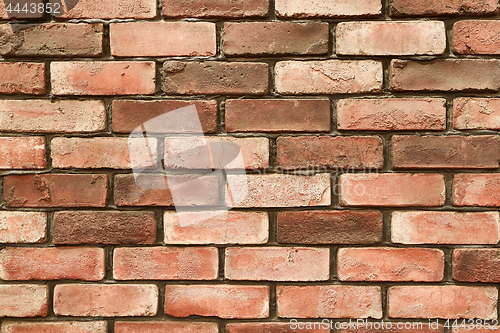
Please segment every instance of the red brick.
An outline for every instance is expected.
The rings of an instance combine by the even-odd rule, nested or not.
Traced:
[[[177,244],[181,245],[194,244],[263,244],[268,241],[269,225],[268,213],[260,212],[218,211],[182,212],[166,211],[164,215],[164,232],[166,244]],[[191,220],[196,222],[189,225],[180,225],[178,215],[184,220]]]
[[[226,332],[229,333],[330,333],[330,328],[306,328],[305,322],[303,325],[304,329],[297,328],[293,328],[294,324],[292,323],[285,323],[276,322],[272,323],[231,323],[226,325]],[[325,327],[324,326],[315,326],[318,327]]]
[[[53,167],[64,169],[74,168],[87,169],[106,168],[119,169],[142,168],[155,167],[157,164],[157,154],[152,155],[148,152],[157,152],[157,140],[153,138],[148,139],[148,141],[138,138],[101,137],[95,138],[75,138],[57,137],[52,139],[51,144],[51,155]],[[132,160],[130,156],[131,150],[134,154]]]
[[[4,280],[61,280],[66,279],[73,280],[98,281],[103,279],[105,274],[105,256],[103,248],[36,248],[7,247],[0,251],[0,278]]]
[[[135,285],[131,284],[123,285],[113,284],[115,285],[83,284],[60,284],[55,286],[54,293],[54,313],[58,316],[99,317],[138,316],[155,316],[157,312],[159,292],[157,285]]]
[[[390,66],[389,72],[390,88],[393,91],[496,91],[500,90],[500,60],[486,59],[439,59],[435,60],[413,61],[415,60],[392,60]]]
[[[44,2],[43,0],[5,0],[0,3],[0,19],[5,20],[28,19],[38,19],[44,17],[44,13],[38,13],[38,11],[31,13],[30,11],[24,12],[22,10],[18,12],[13,10],[14,11],[7,12],[6,10],[10,3],[11,9],[15,9],[17,4],[19,4],[21,9],[26,5],[31,6],[32,3],[37,5]]]
[[[277,233],[278,243],[305,244],[374,244],[381,242],[383,230],[383,222],[381,213],[377,211],[300,211],[278,212],[277,219]]]
[[[453,26],[452,34],[453,36],[453,52],[460,54],[500,54],[500,26],[499,22],[493,21],[467,20],[456,22]]]
[[[214,56],[216,53],[216,27],[214,23],[204,22],[130,22],[126,23],[112,23],[110,26],[110,39],[111,53],[114,56],[125,57],[156,57],[179,56]]]
[[[0,317],[45,317],[48,313],[48,286],[36,284],[21,284],[17,285],[11,284],[0,284]]]
[[[330,116],[330,101],[327,99],[240,99],[236,100],[227,100],[225,107],[225,130],[230,132],[329,132],[331,127]]]
[[[470,318],[493,319],[497,318],[497,308],[498,290],[494,287],[445,286],[397,286],[388,289],[388,315],[392,318],[442,318],[447,319]]]
[[[45,151],[45,137],[0,137],[0,169],[44,169],[46,166]]]
[[[290,175],[282,174],[254,175],[228,175],[227,180],[230,191],[226,191],[226,204],[235,207],[291,207],[314,206],[327,206],[331,204],[331,197],[330,174],[324,173],[311,176]]]
[[[340,204],[344,206],[380,206],[407,207],[420,206],[435,207],[444,205],[445,199],[445,190],[444,177],[439,174],[344,174],[339,177],[340,193]]]
[[[156,240],[156,231],[157,227],[154,212],[133,212],[129,211],[125,212],[111,211],[63,211],[54,213],[52,231],[54,244],[60,245],[65,244],[129,244],[133,245],[138,244],[154,244]]]
[[[396,22],[374,22],[342,22],[337,25],[336,30],[336,53],[340,55],[375,55],[379,56],[394,55],[436,55],[443,54],[446,48],[446,41],[445,26],[443,22],[439,21],[418,21]]]
[[[500,174],[458,174],[454,176],[453,187],[453,204],[456,206],[472,206],[495,207],[500,207],[500,192],[498,191],[500,184]]]
[[[4,24],[0,25],[0,35],[6,42],[0,46],[0,54],[6,56],[32,57],[32,56],[55,57],[97,57],[102,55],[103,35],[103,23],[97,23],[90,24],[84,23],[74,24],[70,23],[47,23],[43,24],[25,25],[13,24]]]
[[[31,322],[14,322],[4,321],[2,324],[2,333],[65,333],[69,332],[76,333],[107,333],[107,321],[93,321],[91,322],[75,321]]]
[[[225,55],[230,56],[253,55],[287,55],[326,54],[328,51],[329,29],[328,23],[324,22],[292,23],[293,22],[245,22],[241,23],[225,23],[222,35],[223,44],[222,49]]]
[[[223,17],[228,18],[253,17],[260,17],[267,16],[269,9],[269,0],[240,0],[228,2],[223,0],[191,0],[188,5],[182,0],[163,0],[163,16],[170,18],[198,17],[203,18]]]
[[[217,176],[198,176],[188,175],[168,176],[168,182],[166,177],[162,175],[142,175],[138,177],[138,184],[131,173],[126,175],[115,175],[114,199],[116,206],[174,206],[174,201],[171,193],[171,189],[175,190],[178,199],[175,203],[176,206],[198,206],[217,205],[219,201],[219,180]],[[166,188],[161,189],[162,185]]]
[[[382,7],[380,1],[372,0],[363,0],[355,3],[351,3],[340,0],[326,0],[319,2],[312,0],[276,0],[276,13],[278,17],[299,18],[324,18],[347,17],[356,17],[377,16],[381,14]]]
[[[305,168],[305,169],[318,167],[329,168],[382,168],[384,164],[383,145],[381,138],[377,137],[368,137],[352,136],[348,137],[336,136],[281,136],[276,140],[277,148],[277,164],[285,169]]]
[[[484,135],[480,136],[392,136],[392,160],[393,168],[398,169],[425,169],[429,168],[482,169],[495,169],[499,167],[500,153],[500,137],[491,135]]]
[[[323,286],[278,286],[276,291],[277,295],[277,301],[278,317],[287,318],[374,318],[378,319],[382,318],[382,297],[380,287],[351,286],[343,285],[327,285]]]
[[[231,280],[255,280],[278,281],[324,281],[329,279],[329,264],[330,260],[328,248],[308,248],[292,247],[288,248],[278,247],[261,247],[257,248],[241,247],[231,247],[226,249],[225,254],[225,278]]]
[[[148,61],[115,61],[111,62],[101,61],[87,62],[89,61],[80,61],[78,62],[55,62],[51,63],[51,78],[52,90],[54,95],[134,95],[139,94],[150,95],[155,93],[155,63]]]
[[[203,137],[199,136],[183,137],[169,137],[165,138],[164,147],[165,154],[164,159],[165,168],[172,169],[240,169],[244,166],[245,169],[264,169],[269,167],[269,139],[262,137],[250,137],[242,138],[222,136],[216,137]]]
[[[499,241],[499,216],[498,212],[447,212],[409,211],[407,212],[393,212],[391,224],[391,238],[393,243],[412,244],[497,244]]]
[[[162,73],[162,90],[167,94],[194,95],[265,95],[268,91],[268,65],[264,63],[246,62],[219,62],[215,61],[195,62],[167,61],[163,64]]]
[[[265,318],[269,317],[269,303],[270,291],[268,286],[261,286],[217,285],[167,285],[165,293],[165,314],[176,317],[187,317],[192,315],[217,317],[227,319],[242,319]]]
[[[83,101],[73,100],[58,100],[52,102],[48,100],[30,100],[0,100],[0,131],[9,132],[18,132],[25,133],[29,132],[40,133],[80,133],[101,132],[106,130],[106,112],[104,103],[102,101],[90,100]]]
[[[500,273],[498,269],[498,263],[500,256],[500,249],[455,249],[453,252],[453,279],[457,281],[472,282],[479,282],[496,283],[500,282]]]
[[[42,243],[46,241],[47,221],[47,214],[43,212],[32,212],[10,211],[0,211],[0,243]]]
[[[45,63],[11,62],[0,62],[0,94],[29,94],[42,95],[46,93],[45,70]]]
[[[200,124],[204,133],[216,133],[217,127],[217,102],[210,100],[194,100],[190,101],[180,100],[150,100],[146,101],[138,100],[115,100],[112,104],[113,131],[119,133],[131,133],[142,124],[148,133],[160,133],[164,134],[189,133],[196,132],[198,118],[188,117],[189,113],[184,116],[175,112],[175,122],[169,122],[170,118],[160,121],[164,117],[168,117],[168,113],[191,105],[195,105],[198,115]]]
[[[215,280],[218,276],[218,249],[213,247],[208,248],[204,247],[197,248],[193,247],[182,248],[164,247],[154,247],[134,248],[126,247],[115,249],[113,259],[113,274],[116,280]]]
[[[382,63],[377,61],[365,60],[323,60],[321,61],[281,61],[276,64],[275,69],[275,81],[277,93],[285,95],[320,94],[339,94],[372,93],[381,92],[383,77]]]
[[[143,19],[156,18],[157,2],[154,0],[79,0],[75,2],[62,2],[63,6],[61,6],[61,14],[54,16],[64,19]],[[61,3],[60,1],[56,1],[53,3]]]
[[[444,253],[440,250],[434,249],[412,248],[343,248],[338,250],[338,265],[337,272],[339,280],[344,281],[392,281],[438,282],[443,279],[444,269]]]
[[[496,98],[456,98],[453,102],[453,127],[458,130],[481,129],[500,130],[500,99]]]
[[[210,322],[176,322],[172,321],[140,322],[131,322],[119,321],[114,323],[114,333],[162,333],[166,332],[187,333],[218,333],[218,324]]]
[[[337,102],[337,120],[339,129],[346,130],[375,130],[380,131],[403,130],[446,130],[446,100],[434,98],[385,98],[383,99],[342,99]]]
[[[4,177],[4,197],[6,204],[10,207],[105,207],[108,196],[108,180],[106,174],[38,174],[36,175],[13,175]]]
[[[390,16],[433,16],[456,15],[491,15],[498,12],[498,0],[448,0],[444,1],[440,0],[390,0]]]

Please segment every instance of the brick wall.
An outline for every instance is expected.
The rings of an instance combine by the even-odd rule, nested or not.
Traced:
[[[163,0],[95,0],[63,1],[60,15],[11,11],[18,2],[5,0],[0,5],[0,333],[129,333],[374,332],[469,332],[453,324],[473,325],[473,332],[486,332],[479,324],[497,325],[499,267],[500,147],[500,29],[498,0]],[[209,148],[219,143],[237,145],[244,164],[229,165],[226,175],[213,174],[198,155],[186,159],[177,155],[179,146],[196,147],[196,135],[188,135],[191,118],[159,123],[160,116],[194,106]],[[296,329],[289,324],[293,318],[302,323],[327,319],[339,324],[359,319],[375,322],[437,322],[436,327],[379,329],[341,326]],[[137,150],[149,187],[137,182],[130,134],[151,120],[148,152]],[[162,168],[183,188],[177,200],[170,179],[166,188]],[[23,0],[29,6],[44,2]],[[162,132],[174,132],[177,136],[162,136]],[[219,214],[206,218],[215,208]]]

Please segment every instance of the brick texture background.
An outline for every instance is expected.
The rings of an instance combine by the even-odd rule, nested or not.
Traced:
[[[359,318],[386,322],[439,320],[439,326],[423,330],[432,333],[488,332],[451,327],[449,319],[495,322],[499,316],[500,242],[500,17],[498,0],[80,0],[64,7],[60,15],[7,12],[8,0],[0,2],[0,333],[260,333],[325,332],[414,333],[419,330],[290,329],[289,320],[316,321],[326,318],[340,323]],[[195,219],[228,201],[222,180],[207,174],[182,192],[181,204],[189,209],[177,215],[170,188],[142,189],[134,180],[127,136],[143,123],[167,112],[194,104],[208,141],[239,144],[248,176],[234,170],[226,179],[235,184],[245,184],[249,194],[232,209],[202,222],[181,226],[179,217]],[[175,146],[193,144],[183,124],[166,124],[167,129],[152,123],[151,132],[172,131],[179,136],[149,140],[156,157],[142,160],[144,167],[186,168],[210,168],[196,160],[175,159]],[[146,180],[159,184],[165,180],[153,175]],[[44,0],[23,0],[19,3],[38,4]],[[191,178],[178,175],[179,184]]]

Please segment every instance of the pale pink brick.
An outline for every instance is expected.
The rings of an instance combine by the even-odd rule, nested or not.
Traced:
[[[42,169],[46,167],[45,150],[45,137],[0,137],[0,169]]]
[[[11,211],[0,211],[0,243],[41,243],[45,241],[47,228],[47,214],[44,212],[33,212]]]
[[[276,64],[275,71],[276,90],[279,94],[288,95],[317,94],[339,94],[372,93],[381,92],[383,80],[383,72],[382,63],[378,61],[364,60],[325,60],[321,61],[281,61]]]
[[[328,206],[331,202],[331,193],[330,174],[323,173],[310,176],[272,174],[264,175],[228,175],[227,179],[226,194],[226,205],[234,207],[292,207],[315,206]]]
[[[125,23],[114,23],[110,25],[110,38],[111,54],[115,56],[124,57],[156,57],[179,56],[212,56],[216,54],[216,27],[214,23],[204,22],[129,22]]]
[[[0,317],[45,317],[48,313],[48,301],[49,291],[47,285],[33,284],[0,284]]]
[[[61,1],[66,6],[62,6],[61,13],[53,15],[62,19],[144,19],[148,19],[156,17],[157,3],[155,0],[79,0],[77,1]]]
[[[2,328],[1,333],[65,333],[69,332],[74,333],[108,333],[108,326],[106,321],[94,321],[90,322],[86,321],[65,321],[43,322],[22,322],[4,321],[2,324]]]
[[[282,281],[323,281],[329,279],[329,249],[325,248],[296,248],[268,247],[250,248],[232,247],[225,250],[225,275],[227,279],[234,280],[259,280]]]
[[[467,97],[465,98],[456,98],[453,102],[453,125],[455,129],[460,130],[486,129],[493,130],[500,130],[500,98],[473,98]]]
[[[380,131],[403,130],[442,130],[446,129],[446,100],[434,98],[383,98],[385,99],[376,98],[374,99],[342,99],[337,102],[337,120],[339,129],[348,130],[375,130]]]
[[[397,55],[438,55],[444,53],[446,46],[445,24],[441,21],[403,21],[381,22],[374,21],[370,22],[342,22],[337,25],[336,30],[336,53],[340,55],[374,55],[378,56]]]
[[[320,1],[308,0],[276,0],[275,6],[277,16],[281,17],[296,18],[317,18],[354,17],[377,16],[381,14],[382,6],[380,1],[376,0],[364,0],[353,2],[338,0],[324,0]]]
[[[374,318],[378,319],[382,318],[382,296],[380,287],[370,286],[324,285],[326,286],[278,286],[276,291],[277,295],[277,303],[278,317],[285,318]]]
[[[500,235],[499,212],[441,212],[419,211],[408,211],[406,212],[393,212],[391,224],[391,239],[393,243],[412,244],[498,244]]]
[[[164,218],[164,232],[166,244],[177,244],[181,245],[188,244],[263,244],[268,241],[269,223],[268,214],[261,212],[217,211],[183,212],[165,211]],[[196,221],[192,224],[180,226],[179,215],[184,222],[185,220]]]

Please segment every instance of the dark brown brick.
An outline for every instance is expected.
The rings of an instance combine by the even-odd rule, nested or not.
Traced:
[[[278,243],[307,244],[375,244],[381,242],[383,229],[382,214],[377,211],[295,211],[293,212],[278,212]]]
[[[457,281],[470,282],[479,282],[496,283],[500,282],[500,271],[499,267],[500,259],[500,249],[455,249],[453,252],[453,279]]]
[[[454,15],[491,15],[498,12],[498,0],[390,0],[390,16],[431,16]]]
[[[129,212],[107,211],[65,211],[61,212],[55,212],[53,220],[53,244],[154,244],[156,240],[156,232],[157,228],[155,216],[154,212]]]

